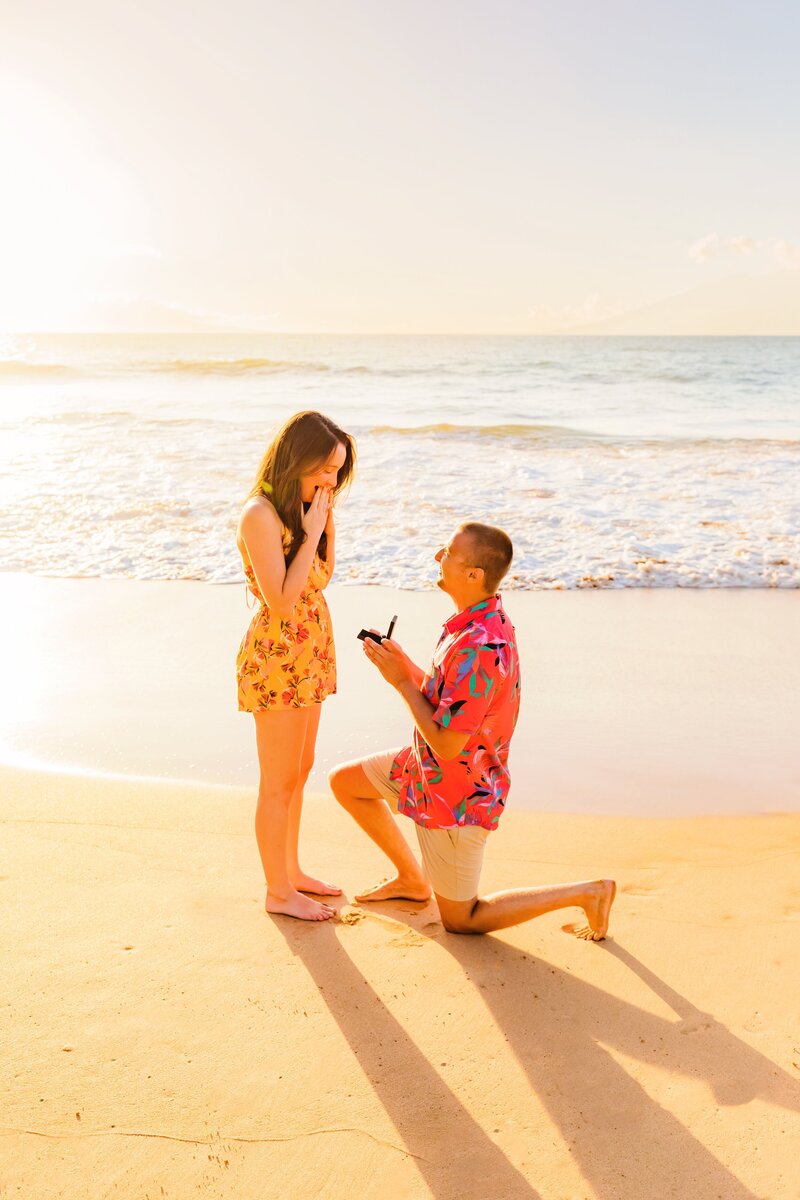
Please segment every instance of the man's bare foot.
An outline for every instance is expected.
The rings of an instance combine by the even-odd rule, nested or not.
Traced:
[[[357,902],[373,902],[397,899],[404,899],[417,902],[424,902],[430,899],[432,894],[430,886],[424,878],[407,880],[399,877],[384,881],[355,896]]]
[[[300,872],[290,878],[290,882],[295,889],[299,892],[307,892],[316,895],[338,896],[342,894],[342,889],[336,886],[310,876],[302,872]]]
[[[268,890],[265,906],[265,911],[271,914],[282,914],[309,921],[322,921],[330,919],[334,914],[335,910],[329,906],[304,895],[298,891],[291,891],[285,896],[272,895]]]
[[[601,941],[605,938],[608,928],[610,910],[616,894],[616,883],[612,880],[598,880],[588,888],[588,899],[583,905],[589,925],[572,929],[576,936],[585,940]]]

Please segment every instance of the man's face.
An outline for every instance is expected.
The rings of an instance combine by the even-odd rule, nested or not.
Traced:
[[[452,596],[462,590],[467,579],[467,573],[473,565],[470,555],[471,547],[469,537],[462,532],[457,532],[444,547],[440,548],[435,556],[440,568],[440,573],[437,582],[438,587]]]

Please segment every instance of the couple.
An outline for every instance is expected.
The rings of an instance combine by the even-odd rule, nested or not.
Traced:
[[[497,826],[509,790],[508,751],[519,708],[519,667],[514,631],[496,591],[512,560],[512,542],[501,529],[467,522],[435,556],[440,568],[438,583],[457,609],[445,624],[428,673],[413,663],[394,640],[364,640],[364,653],[405,702],[414,725],[413,744],[336,767],[329,778],[335,797],[394,864],[396,877],[356,897],[362,902],[404,898],[423,902],[434,893],[444,927],[452,933],[484,933],[511,926],[553,910],[575,906],[583,908],[588,922],[575,932],[589,941],[604,938],[616,887],[610,879],[503,891],[479,899],[478,886],[486,839]],[[322,701],[336,690],[336,670],[330,617],[323,592],[333,573],[335,548],[333,498],[352,478],[356,458],[353,439],[322,414],[304,411],[288,420],[268,449],[240,518],[237,540],[248,585],[259,605],[236,658],[240,710],[254,713],[260,774],[255,832],[267,882],[266,910],[308,920],[327,920],[336,912],[323,898],[342,894],[340,889],[306,874],[299,865],[298,846],[303,790],[312,765]],[[414,820],[423,863],[421,868],[392,816],[391,808]]]

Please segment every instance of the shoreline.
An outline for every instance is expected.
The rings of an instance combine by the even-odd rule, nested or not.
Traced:
[[[507,592],[503,601],[516,628],[522,663],[523,697],[520,721],[512,744],[510,809],[650,815],[797,811],[800,807],[800,751],[794,739],[800,683],[800,600],[792,591],[725,590]],[[251,719],[236,711],[233,657],[250,617],[242,587],[196,583],[58,579],[0,573],[0,603],[6,616],[0,635],[4,677],[0,685],[0,762],[49,771],[256,788],[257,768]],[[425,666],[452,604],[440,591],[414,592],[375,586],[332,585],[326,592],[334,620],[340,690],[324,707],[311,790],[325,790],[328,770],[336,763],[410,740],[410,719],[402,702],[366,662],[354,634],[363,624],[383,627],[398,612],[397,638],[417,662]]]

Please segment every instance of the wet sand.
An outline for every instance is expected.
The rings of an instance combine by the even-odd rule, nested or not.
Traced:
[[[512,808],[640,815],[787,811],[800,809],[800,597],[797,591],[653,591],[551,593],[507,592],[504,602],[517,630],[523,674],[523,706],[512,749]],[[258,781],[252,719],[236,711],[233,657],[250,617],[243,587],[113,580],[62,580],[0,574],[0,662],[0,762],[252,786]],[[325,704],[311,786],[322,791],[332,764],[409,740],[410,727],[405,707],[365,660],[356,633],[363,624],[384,628],[397,612],[396,638],[425,666],[452,604],[443,593],[332,585],[328,592],[336,636],[340,692]]]

